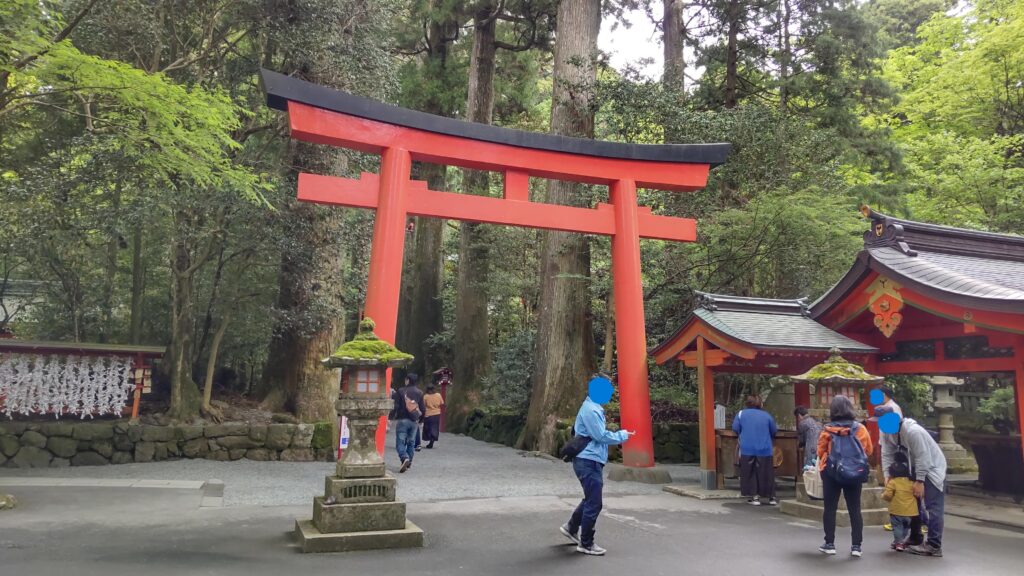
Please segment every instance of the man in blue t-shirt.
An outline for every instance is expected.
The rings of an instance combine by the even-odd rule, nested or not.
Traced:
[[[773,460],[773,440],[777,432],[777,426],[771,415],[762,409],[762,403],[760,397],[753,395],[746,398],[746,408],[737,414],[733,422],[733,429],[739,436],[741,494],[748,497],[749,504],[760,506],[762,498],[767,498],[767,504],[773,506],[777,505],[775,494],[775,484]]]
[[[589,437],[592,441],[573,459],[573,469],[584,491],[584,498],[573,513],[568,523],[560,527],[561,533],[577,544],[576,552],[598,556],[604,555],[606,551],[594,543],[596,521],[603,506],[603,468],[607,461],[609,445],[617,445],[627,441],[634,432],[628,431],[614,432],[607,430],[603,405],[609,402],[613,394],[613,385],[608,378],[597,376],[589,381],[589,393],[578,412],[574,427],[575,435]]]

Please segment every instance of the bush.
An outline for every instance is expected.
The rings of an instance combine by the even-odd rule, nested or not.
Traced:
[[[1016,414],[1015,393],[1011,387],[997,389],[990,397],[982,400],[977,411],[985,416],[989,423],[999,432],[1006,433],[1016,428]]]

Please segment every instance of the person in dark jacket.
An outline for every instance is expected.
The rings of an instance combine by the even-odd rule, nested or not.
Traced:
[[[799,448],[804,449],[804,469],[812,467],[817,456],[817,443],[823,428],[821,423],[817,421],[814,417],[809,415],[807,407],[803,406],[798,406],[794,411],[797,424],[797,431],[799,435]]]
[[[394,404],[396,439],[396,449],[401,462],[400,473],[406,472],[411,466],[415,450],[419,427],[419,423],[425,411],[424,396],[417,386],[418,376],[413,373],[406,375],[405,386],[393,392],[392,397]],[[407,400],[416,405],[418,409],[411,413],[407,404]]]
[[[861,512],[861,502],[862,484],[840,484],[826,473],[821,474],[824,501],[823,522],[826,541],[818,548],[820,552],[830,555],[836,554],[835,543],[836,517],[840,495],[845,498],[850,521],[852,542],[851,555],[859,558],[862,554],[863,520]],[[873,444],[866,427],[855,422],[856,414],[852,401],[844,395],[836,395],[830,405],[830,421],[821,433],[817,445],[817,452],[820,471],[824,472],[831,449],[833,435],[853,435],[860,443],[866,456],[870,457],[873,452]]]
[[[760,507],[762,498],[767,499],[767,505],[777,505],[775,494],[775,484],[773,460],[773,440],[778,430],[775,422],[771,415],[762,409],[762,403],[760,397],[752,395],[747,397],[744,409],[737,414],[733,422],[733,429],[739,436],[741,493],[748,498],[748,503]]]

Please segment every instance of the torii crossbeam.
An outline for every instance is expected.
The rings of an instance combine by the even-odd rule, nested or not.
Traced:
[[[394,344],[395,338],[407,216],[421,216],[611,236],[622,428],[637,431],[622,451],[625,465],[647,468],[654,465],[639,239],[644,238],[689,242],[696,240],[695,220],[660,216],[637,204],[637,187],[688,192],[705,187],[710,167],[724,162],[729,144],[641,145],[598,141],[514,130],[446,118],[388,105],[264,70],[262,76],[270,107],[288,111],[292,138],[381,155],[380,172],[353,179],[302,173],[298,182],[298,199],[323,204],[376,210],[365,313],[374,319],[379,337]],[[498,172],[504,176],[504,198],[477,196],[429,190],[425,182],[410,180],[412,161]],[[585,208],[529,202],[529,177],[565,180],[609,186],[611,202]]]

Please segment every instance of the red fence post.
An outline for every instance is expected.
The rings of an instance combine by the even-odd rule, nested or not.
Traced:
[[[648,381],[646,338],[641,271],[636,185],[634,180],[619,180],[610,187],[610,193],[615,212],[615,232],[612,238],[612,270],[613,274],[618,361],[618,382],[621,406],[620,411],[622,428],[636,433],[623,447],[623,464],[633,467],[650,467],[654,465],[653,442]]]
[[[405,227],[407,214],[406,205],[406,190],[410,179],[411,159],[408,151],[398,148],[387,148],[382,152],[377,207],[375,216],[365,309],[365,315],[375,322],[375,332],[383,340],[395,345],[402,269],[404,257]],[[386,416],[381,416],[376,437],[378,452],[383,454],[387,429]],[[391,369],[387,369],[386,392],[391,390]]]

